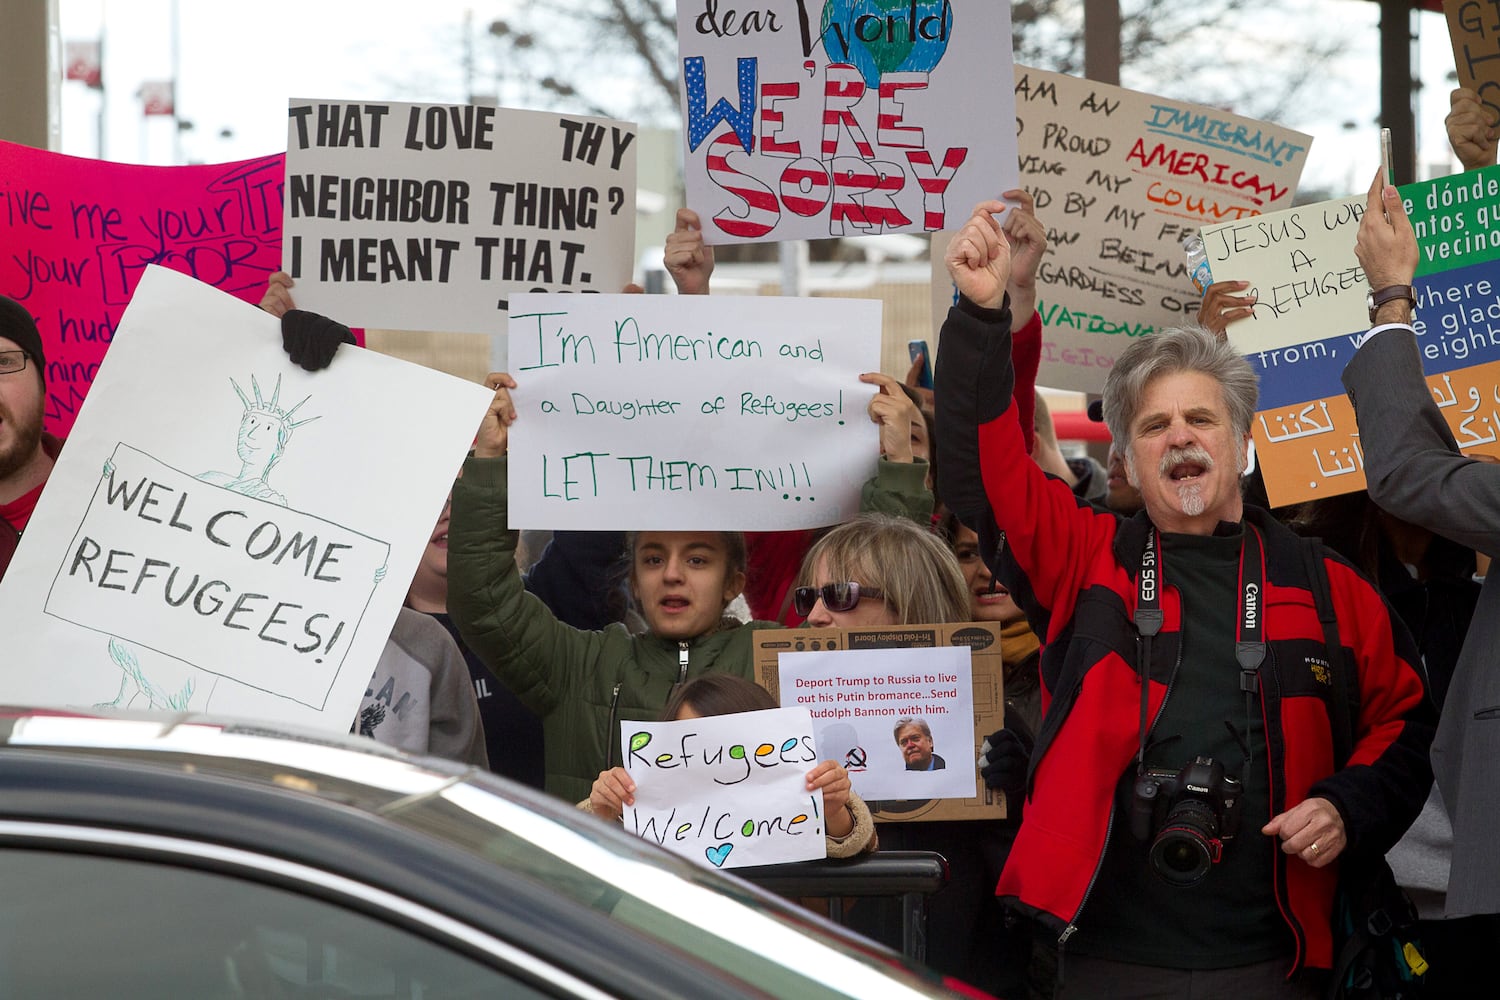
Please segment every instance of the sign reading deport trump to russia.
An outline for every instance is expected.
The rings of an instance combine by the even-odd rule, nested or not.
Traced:
[[[848,769],[854,789],[866,800],[890,799],[911,800],[973,797],[975,793],[974,706],[970,650],[961,646],[942,646],[782,652],[777,659],[782,704],[808,708],[812,715],[820,759],[835,759]]]
[[[859,374],[879,370],[881,303],[856,299],[696,296],[523,294],[513,297],[508,348],[517,416],[509,441],[509,523],[512,528],[676,530],[788,530],[836,523],[858,512],[862,484],[876,473],[879,433],[867,410],[877,387],[860,381]]]

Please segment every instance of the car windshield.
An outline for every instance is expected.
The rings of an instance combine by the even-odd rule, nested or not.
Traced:
[[[642,840],[616,833],[600,820],[581,820],[563,805],[526,806],[489,793],[481,786],[465,783],[447,787],[436,794],[409,799],[384,813],[389,819],[441,837],[598,910],[669,947],[709,963],[773,995],[806,997],[901,996],[892,986],[890,958],[882,952],[861,949],[811,913],[767,896],[737,879],[702,868]],[[931,985],[913,979],[911,996],[943,995],[935,976]]]

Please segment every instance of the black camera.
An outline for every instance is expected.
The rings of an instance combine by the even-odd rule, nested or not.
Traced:
[[[1221,858],[1224,842],[1232,839],[1239,830],[1241,781],[1226,775],[1221,764],[1209,757],[1197,756],[1180,771],[1147,768],[1135,781],[1131,815],[1131,831],[1138,840],[1150,842],[1149,860],[1155,873],[1171,885],[1187,886],[1199,882]]]

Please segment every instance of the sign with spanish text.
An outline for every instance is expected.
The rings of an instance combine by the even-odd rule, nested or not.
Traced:
[[[837,523],[858,512],[862,484],[875,473],[879,432],[866,411],[875,388],[858,380],[861,373],[878,371],[882,305],[877,301],[825,298],[618,295],[586,296],[518,295],[511,304],[509,353],[517,414],[509,445],[509,524],[511,528],[678,530],[789,530]]]
[[[0,664],[0,697],[15,704],[206,712],[349,731],[420,556],[491,395],[480,386],[369,351],[348,349],[326,370],[308,374],[284,355],[278,319],[185,276],[155,266],[146,271],[0,587],[0,633],[6,637]],[[400,717],[406,704],[394,697],[386,709]]]
[[[1448,27],[1459,85],[1475,91],[1493,120],[1500,120],[1500,0],[1445,0],[1442,4]]]
[[[767,0],[746,11],[724,7],[716,0],[682,0],[677,6],[687,199],[703,220],[705,241],[711,244],[875,235],[896,232],[932,232],[959,227],[974,205],[1016,185],[1016,141],[1012,125],[1010,4],[985,0]]]
[[[672,722],[632,723],[621,727],[622,759],[636,786],[634,805],[623,807],[623,828],[714,869],[826,858],[823,792],[806,791],[806,775],[819,763],[807,710],[782,708]]]
[[[637,132],[633,123],[475,105],[338,102],[294,99],[290,102],[286,170],[284,263],[295,280],[298,305],[350,324],[388,329],[487,333],[502,330],[509,296],[521,291],[621,291],[630,280],[634,263]]]
[[[1369,323],[1366,301],[1368,283],[1353,250],[1367,195],[1290,209],[1262,217],[1206,228],[1203,233],[1211,267],[1218,280],[1248,280],[1258,298],[1253,315],[1230,324],[1229,341],[1250,360],[1260,379],[1260,399],[1252,430],[1270,501],[1276,506],[1365,489],[1363,456],[1352,409],[1342,386],[1341,374]],[[1500,167],[1401,186],[1404,203],[1417,235],[1419,253],[1414,324],[1428,380],[1462,450],[1500,455],[1500,222]]]
[[[1039,384],[1097,393],[1115,359],[1134,338],[1195,318],[1201,299],[1188,274],[1182,242],[1188,234],[1213,223],[1243,220],[1290,207],[1312,138],[1306,134],[1210,108],[1026,67],[1016,67],[1014,87],[1019,130],[1021,186],[1033,195],[1038,217],[1048,229],[1048,249],[1038,273],[1039,310],[1044,326]]]
[[[962,646],[825,650],[781,653],[778,658],[781,704],[805,706],[812,712],[820,759],[833,759],[847,767],[854,788],[865,800],[967,798],[975,795],[975,731],[970,655]]]
[[[259,302],[280,261],[282,154],[225,164],[172,167],[128,165],[64,155],[0,141],[0,273],[0,292],[24,305],[36,321],[47,357],[45,429],[66,437],[96,375],[135,287],[149,265],[177,270],[253,304]]]

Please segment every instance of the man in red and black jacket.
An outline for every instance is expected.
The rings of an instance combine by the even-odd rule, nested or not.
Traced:
[[[43,430],[45,406],[45,356],[37,327],[28,310],[16,301],[0,295],[0,579],[4,575],[63,442]]]
[[[981,535],[981,548],[1042,639],[1043,721],[1030,756],[1022,825],[997,889],[1007,903],[1057,935],[1062,996],[1220,995],[1318,997],[1315,971],[1332,965],[1331,909],[1340,856],[1383,856],[1419,812],[1432,780],[1427,757],[1435,717],[1409,636],[1368,582],[1326,549],[1309,557],[1303,541],[1240,496],[1258,386],[1248,363],[1206,330],[1169,330],[1138,340],[1122,352],[1104,384],[1104,415],[1145,506],[1131,519],[1086,504],[1029,460],[1015,413],[1006,289],[1010,251],[996,218],[1007,206],[981,204],[947,250],[947,266],[962,296],[942,328],[936,397],[941,494],[954,512]],[[1331,656],[1311,588],[1326,573],[1342,649]],[[1341,712],[1352,738],[1346,767],[1334,769]],[[1349,705],[1337,698],[1335,670],[1346,671]]]

